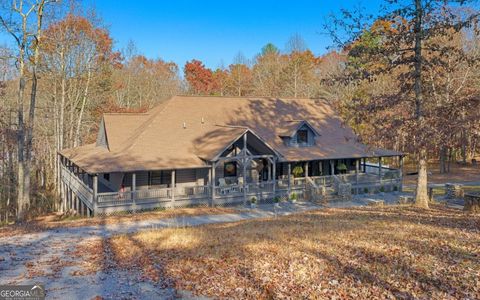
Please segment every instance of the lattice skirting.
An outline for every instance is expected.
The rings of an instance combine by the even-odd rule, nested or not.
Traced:
[[[256,197],[258,204],[269,204],[274,203],[273,193],[269,193],[249,193],[247,196],[247,200],[245,202],[243,195],[235,195],[230,197],[226,196],[222,196],[222,198],[215,198],[212,202],[212,198],[186,199],[175,199],[175,201],[167,200],[154,200],[156,199],[137,201],[134,206],[132,201],[124,204],[114,203],[107,205],[104,203],[100,203],[96,211],[95,215],[99,216],[116,215],[120,215],[144,211],[161,210],[178,208],[197,207],[206,207],[210,206],[215,207],[242,206],[249,203],[251,197]],[[289,198],[286,191],[277,191],[277,195],[281,201],[287,201]],[[297,191],[297,199],[302,200],[303,198],[303,192]]]

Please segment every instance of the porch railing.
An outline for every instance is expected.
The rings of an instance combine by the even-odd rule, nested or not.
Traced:
[[[66,167],[62,165],[61,168],[61,177],[63,182],[72,190],[75,195],[91,209],[93,209],[93,190],[90,188],[79,178],[71,171]]]
[[[254,195],[259,200],[266,198],[273,198],[274,192],[281,193],[286,193],[289,187],[291,192],[298,193],[304,192],[309,190],[313,191],[317,194],[326,187],[333,192],[337,191],[336,186],[340,183],[351,183],[353,189],[357,191],[366,187],[375,187],[377,190],[383,186],[397,186],[400,182],[400,172],[397,170],[385,170],[380,178],[378,174],[365,173],[353,174],[347,174],[331,176],[316,176],[296,178],[290,178],[290,182],[287,178],[282,178],[275,181],[270,181],[253,183],[249,183],[245,185],[237,185],[215,186],[215,198],[212,203],[212,188],[210,185],[198,186],[178,186],[174,188],[146,189],[142,189],[134,191],[106,193],[98,193],[98,208],[126,205],[125,206],[146,204],[165,203],[165,206],[178,206],[194,204],[214,204],[229,203],[233,201],[245,201],[244,194],[249,201]],[[79,179],[71,178],[66,175],[64,180],[69,180],[80,194],[84,194],[84,198],[92,204],[92,191]]]

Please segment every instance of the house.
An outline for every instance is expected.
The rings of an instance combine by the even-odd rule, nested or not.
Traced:
[[[328,103],[319,99],[284,99],[251,97],[175,96],[144,113],[120,113],[104,114],[100,124],[96,143],[60,151],[62,192],[65,208],[73,208],[85,214],[98,214],[156,208],[161,207],[199,205],[223,205],[237,203],[244,203],[254,197],[260,201],[270,201],[277,197],[285,199],[293,195],[305,199],[338,194],[340,190],[357,192],[401,189],[401,170],[392,169],[382,166],[382,157],[397,158],[401,166],[402,153],[388,150],[372,148],[362,144],[350,128],[346,126]],[[375,172],[366,172],[367,159],[379,161]]]

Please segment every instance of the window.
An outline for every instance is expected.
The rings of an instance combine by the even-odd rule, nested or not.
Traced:
[[[308,131],[304,129],[297,131],[297,143],[300,144],[307,144],[308,142]]]
[[[110,174],[109,173],[105,173],[104,175],[103,173],[103,177],[106,181],[110,181]]]
[[[149,171],[149,176],[148,181],[150,186],[170,185],[171,183],[171,171],[151,171],[150,173]]]
[[[237,166],[235,162],[228,162],[224,164],[224,177],[233,177],[237,176]]]

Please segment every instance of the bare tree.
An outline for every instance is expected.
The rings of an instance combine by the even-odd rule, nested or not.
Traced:
[[[44,18],[44,10],[47,5],[56,1],[40,0],[33,1],[19,0],[14,0],[3,7],[6,16],[0,15],[0,22],[2,26],[14,40],[16,48],[16,63],[18,70],[19,81],[17,99],[17,112],[18,116],[17,133],[17,139],[18,155],[17,162],[18,166],[17,183],[17,218],[22,221],[25,217],[25,213],[30,204],[30,179],[34,122],[38,80],[37,75],[37,67],[39,62],[40,50]],[[31,78],[31,85],[29,107],[26,121],[24,115],[25,105],[25,90],[29,74]]]

